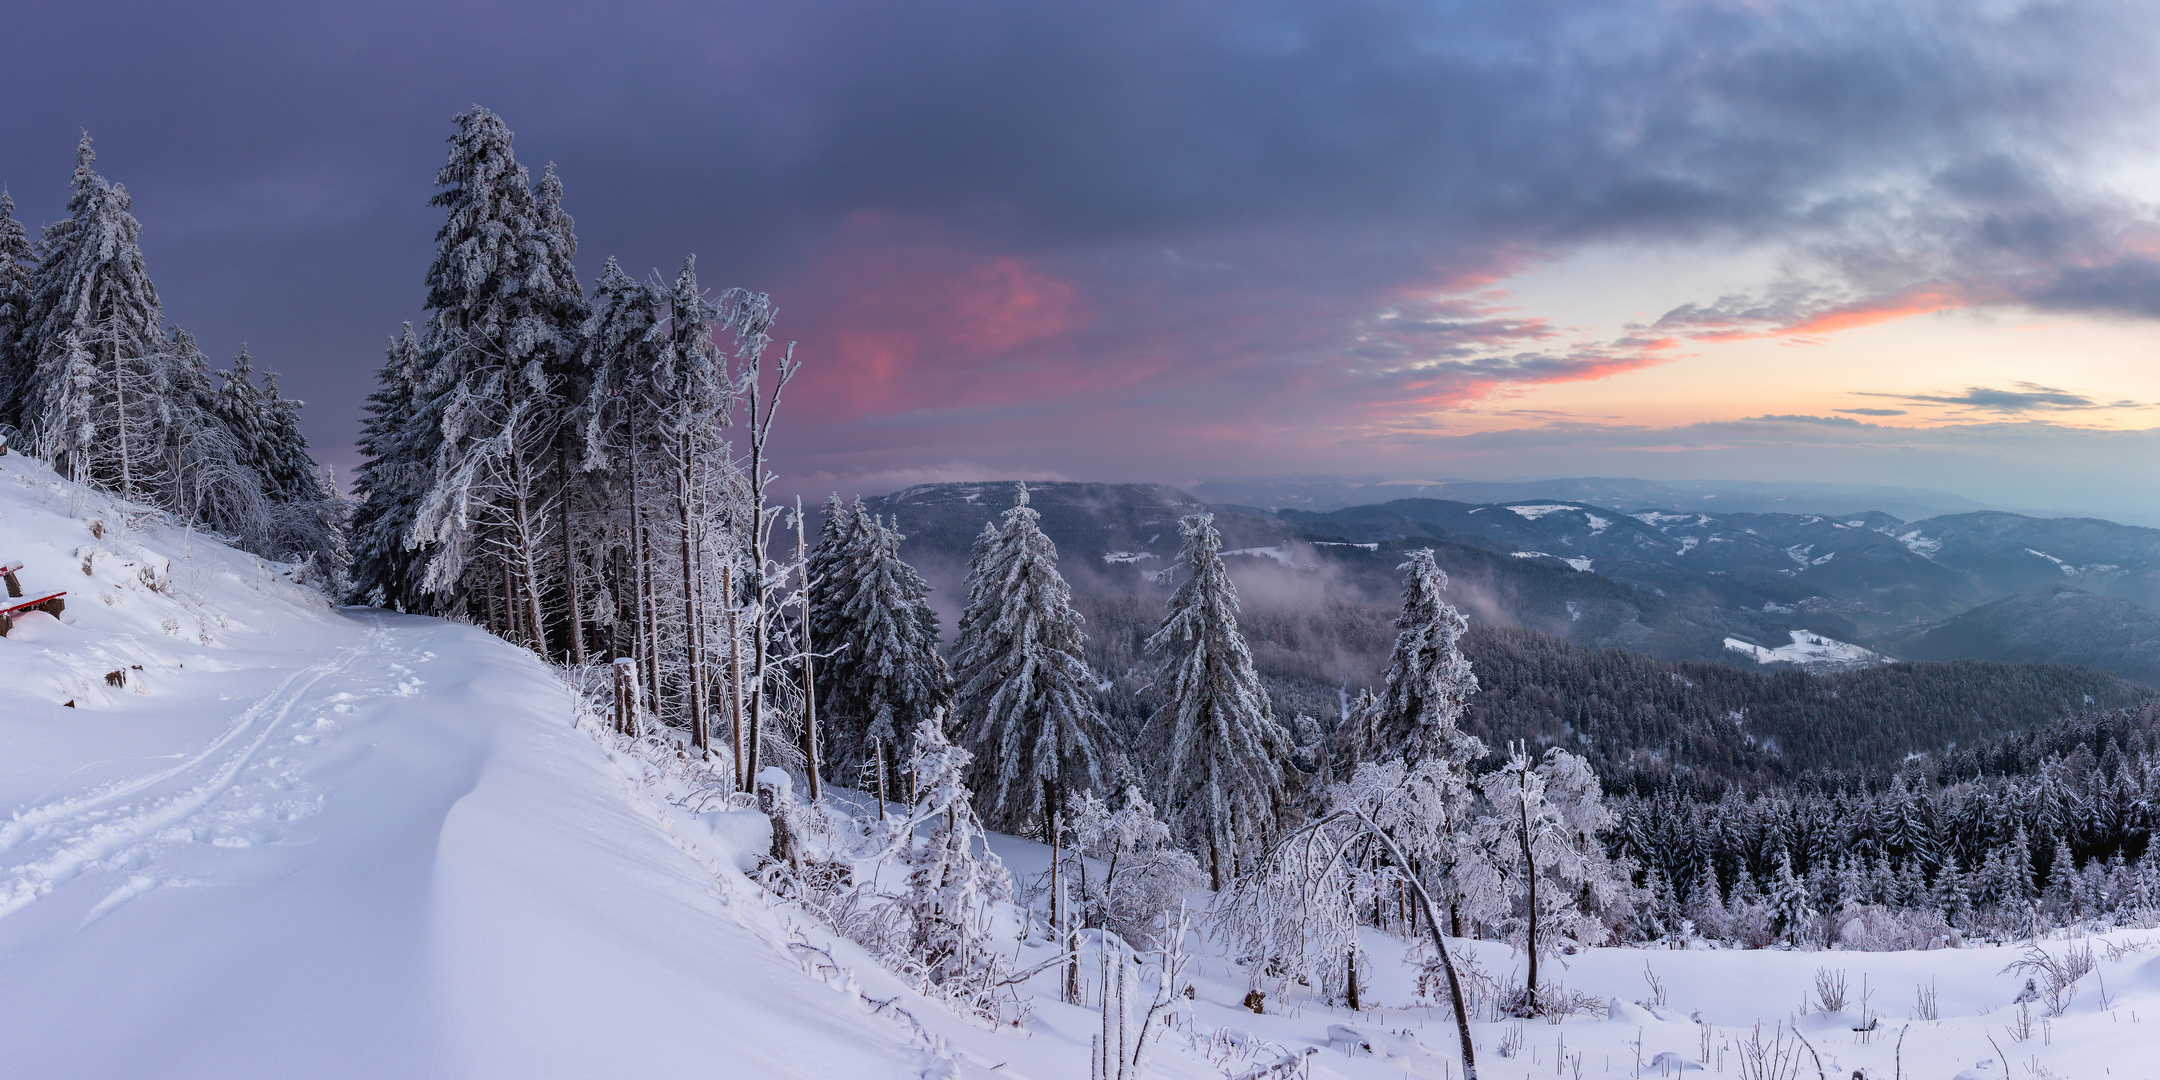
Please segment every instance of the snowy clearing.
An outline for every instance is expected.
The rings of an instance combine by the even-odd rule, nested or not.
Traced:
[[[1884,658],[1879,654],[1860,646],[1835,640],[1806,630],[1790,630],[1792,641],[1788,645],[1770,648],[1729,637],[1724,640],[1725,649],[1753,657],[1759,664],[1786,663],[1817,665],[1861,665],[1881,662]],[[1767,604],[1765,610],[1772,610]]]

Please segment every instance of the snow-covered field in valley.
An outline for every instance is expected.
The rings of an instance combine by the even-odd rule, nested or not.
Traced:
[[[1100,989],[1096,959],[1082,961],[1082,1004],[1060,1003],[1054,966],[1015,988],[1017,1024],[989,1027],[944,1008],[745,876],[744,830],[688,805],[653,753],[576,723],[577,703],[553,670],[529,653],[463,624],[334,606],[272,565],[62,484],[41,463],[0,456],[0,562],[22,561],[26,591],[68,590],[64,616],[28,615],[0,645],[7,692],[0,727],[0,1077],[982,1077],[1087,1078]],[[2160,931],[2040,941],[2055,956],[2090,947],[2096,963],[2057,1014],[2046,999],[2019,1007],[2021,945],[1901,953],[1598,949],[1565,959],[1549,977],[1597,1006],[1561,1022],[1480,1020],[1473,1031],[1481,1077],[1637,1077],[1687,1071],[1740,1078],[2153,1077],[2160,1038]],[[1291,1054],[1303,1076],[1379,1078],[1461,1076],[1449,1013],[1416,996],[1421,949],[1367,928],[1368,980],[1360,1013],[1278,989],[1258,1015],[1243,1006],[1249,978],[1211,937],[1191,938],[1193,993],[1156,1046],[1147,1076],[1236,1077]],[[1006,912],[1001,939],[1022,972],[1056,955],[1035,917]],[[1040,844],[998,836],[993,845],[1024,885],[1049,864]],[[1521,962],[1496,942],[1458,942],[1462,956],[1503,979]],[[1819,1011],[1817,972],[1843,973],[1845,1010]],[[1745,1044],[1758,1034],[1774,1057],[1754,1073]],[[1932,987],[1939,1019],[1920,1019],[1919,988]],[[1143,1004],[1156,968],[1137,967]]]

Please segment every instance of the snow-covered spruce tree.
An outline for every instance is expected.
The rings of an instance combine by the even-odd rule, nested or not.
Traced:
[[[30,282],[28,323],[21,343],[34,373],[20,415],[46,457],[59,471],[134,498],[151,486],[156,451],[167,442],[168,392],[172,389],[161,308],[139,247],[140,225],[130,212],[129,194],[94,170],[95,154],[87,133],[78,146],[68,217],[48,227],[40,242],[40,262]]]
[[[1803,880],[1795,875],[1790,850],[1780,852],[1778,868],[1772,880],[1768,900],[1772,932],[1794,946],[1815,942],[1817,912]]]
[[[1017,488],[1016,504],[978,537],[969,575],[969,596],[955,642],[956,721],[975,759],[970,783],[987,820],[1011,832],[1031,825],[1045,833],[1067,799],[1083,791],[1101,791],[1115,738],[1092,698],[1093,677],[1082,657],[1081,616],[1071,608],[1069,587],[1056,568],[1057,550],[1041,529],[1023,483]]]
[[[356,470],[353,482],[354,506],[350,531],[357,602],[391,607],[398,610],[419,610],[425,605],[420,585],[421,558],[406,542],[420,503],[428,487],[431,463],[419,447],[423,434],[411,421],[417,397],[419,374],[419,348],[409,321],[391,342],[378,375],[378,388],[369,395],[358,446],[366,460]]]
[[[260,388],[254,383],[252,359],[244,347],[212,399],[210,411],[233,438],[235,459],[258,479],[262,490],[264,548],[276,558],[310,565],[332,581],[341,574],[348,560],[342,526],[343,506],[312,458],[298,426],[298,413],[303,403],[280,395],[275,373],[267,373]]]
[[[838,493],[831,494],[825,504],[816,543],[804,566],[808,616],[813,640],[819,652],[829,654],[819,676],[819,694],[821,701],[835,698],[835,662],[843,659],[835,652],[846,639],[842,608],[855,589],[855,574],[864,554],[859,547],[864,541],[869,515],[858,497],[852,508],[842,502]]]
[[[992,905],[1009,902],[1012,894],[1010,874],[988,847],[982,824],[975,814],[966,781],[971,754],[946,740],[942,715],[933,714],[915,728],[908,767],[915,778],[917,792],[913,810],[900,835],[906,845],[907,885],[896,906],[906,923],[904,938],[907,957],[924,988],[981,1013],[990,1010],[989,994],[1002,969],[1002,958],[992,939]],[[928,824],[921,837],[914,837],[916,826]]]
[[[1611,863],[1599,834],[1610,827],[1614,818],[1603,805],[1600,784],[1584,760],[1555,746],[1536,761],[1518,744],[1504,765],[1479,779],[1487,810],[1479,823],[1479,836],[1510,896],[1509,917],[1503,921],[1512,942],[1526,954],[1528,1008],[1540,1009],[1540,959],[1560,953],[1562,946],[1603,945],[1609,933],[1605,916],[1626,903],[1627,875]]]
[[[1353,726],[1353,754],[1359,760],[1375,760],[1398,753],[1413,762],[1430,753],[1466,761],[1468,751],[1458,724],[1469,699],[1478,689],[1477,679],[1458,647],[1468,621],[1441,596],[1449,581],[1429,548],[1412,552],[1399,569],[1407,572],[1397,624],[1398,634],[1385,675],[1384,689]]]
[[[17,350],[18,340],[25,330],[30,308],[30,280],[36,262],[26,227],[15,218],[12,195],[0,189],[0,429],[21,429],[24,425],[21,406],[35,371],[35,361]]]
[[[595,618],[609,656],[635,658],[646,706],[657,708],[659,677],[654,659],[659,652],[652,560],[646,557],[649,511],[647,494],[656,465],[658,420],[648,386],[662,359],[665,314],[660,291],[629,277],[611,257],[597,280],[589,319],[583,330],[594,381],[578,413],[580,428],[578,469],[598,513],[601,564],[613,568],[601,595],[595,597]]]
[[[1168,753],[1162,784],[1173,828],[1192,851],[1205,853],[1211,886],[1217,890],[1260,848],[1273,825],[1282,794],[1281,765],[1289,750],[1289,737],[1273,719],[1270,703],[1237,624],[1238,597],[1220,555],[1221,539],[1208,513],[1181,519],[1182,549],[1178,558],[1187,575],[1169,602],[1167,615],[1145,645],[1161,662],[1156,684],[1170,699],[1152,722]]]
[[[821,663],[831,673],[821,715],[830,718],[830,754],[838,775],[856,775],[868,769],[880,798],[889,795],[890,766],[912,754],[900,736],[917,730],[926,718],[941,713],[951,705],[952,679],[938,649],[938,619],[926,601],[931,588],[898,554],[903,535],[890,525],[866,518],[854,524],[854,566],[843,568],[850,590],[833,614],[837,625],[820,647],[833,654]]]
[[[414,419],[432,463],[430,488],[421,502],[407,543],[427,553],[422,585],[437,610],[485,610],[489,628],[546,653],[549,649],[544,599],[552,579],[547,565],[557,553],[555,491],[546,481],[565,404],[556,372],[577,343],[565,339],[554,309],[577,290],[576,281],[561,277],[555,241],[542,218],[526,172],[513,156],[511,132],[495,114],[477,107],[462,114],[430,205],[444,208],[447,220],[437,236],[437,255],[427,275],[429,318],[420,337],[420,380]]]

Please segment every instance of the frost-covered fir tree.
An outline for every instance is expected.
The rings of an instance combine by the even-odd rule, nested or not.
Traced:
[[[1511,896],[1510,915],[1504,922],[1527,961],[1526,989],[1533,1007],[1540,1006],[1539,962],[1565,947],[1603,944],[1607,934],[1606,915],[1625,901],[1625,876],[1610,862],[1600,836],[1615,820],[1604,806],[1599,781],[1582,758],[1555,747],[1536,760],[1518,745],[1505,764],[1480,779],[1487,809],[1479,827],[1480,837]]]
[[[275,373],[266,373],[260,388],[255,383],[251,356],[244,347],[211,399],[210,411],[233,439],[233,457],[259,482],[262,499],[263,549],[281,559],[311,562],[332,577],[348,562],[343,528],[344,508],[323,474],[319,472],[297,423],[302,402],[281,396]]]
[[[14,203],[10,194],[0,189],[0,426],[19,429],[22,425],[21,402],[29,391],[36,364],[17,350],[18,339],[27,328],[30,304],[30,285],[35,259],[27,229],[14,215]]]
[[[1817,912],[1804,881],[1795,874],[1790,851],[1781,851],[1779,865],[1771,883],[1767,899],[1770,908],[1772,932],[1795,946],[1814,941]]]
[[[424,436],[411,422],[418,392],[419,350],[411,322],[391,342],[378,375],[378,388],[369,395],[358,446],[366,460],[355,471],[353,483],[354,505],[350,533],[354,557],[353,578],[359,591],[356,601],[404,610],[419,610],[424,603],[420,582],[421,558],[406,542],[420,503],[429,486],[431,461],[419,446]]]
[[[1204,852],[1212,886],[1216,890],[1258,849],[1272,826],[1282,794],[1281,764],[1289,749],[1289,737],[1273,719],[1270,703],[1237,624],[1238,598],[1220,554],[1221,540],[1209,514],[1195,514],[1180,520],[1183,547],[1177,560],[1187,574],[1169,602],[1167,615],[1145,645],[1161,662],[1156,684],[1169,701],[1151,722],[1167,749],[1162,785],[1173,828],[1192,851]]]
[[[1698,933],[1708,938],[1722,938],[1729,933],[1729,919],[1715,868],[1708,860],[1704,860],[1688,892],[1684,914],[1694,925]]]
[[[1407,572],[1397,626],[1399,632],[1386,670],[1384,689],[1363,716],[1355,735],[1356,753],[1369,761],[1399,753],[1412,760],[1434,753],[1458,757],[1464,753],[1459,721],[1479,684],[1459,644],[1468,622],[1442,595],[1449,581],[1429,548],[1412,552],[1399,569]]]
[[[888,793],[889,766],[912,755],[901,734],[916,732],[929,717],[943,714],[951,702],[952,680],[938,649],[938,619],[926,600],[931,588],[898,554],[904,536],[891,525],[867,518],[854,525],[853,566],[845,568],[849,592],[840,600],[834,637],[825,640],[835,656],[822,662],[831,674],[831,691],[820,714],[831,719],[832,758],[841,775],[856,775],[868,768],[881,798]]]
[[[978,537],[969,574],[969,596],[955,642],[956,720],[975,759],[971,783],[987,820],[1010,831],[1032,824],[1044,831],[1069,797],[1102,787],[1115,739],[1092,697],[1094,679],[1082,657],[1081,616],[1071,608],[1069,587],[1056,568],[1057,550],[1040,528],[1023,483],[1018,487],[1015,505]]]
[[[408,543],[427,552],[422,585],[440,608],[475,607],[478,599],[498,594],[503,602],[502,627],[511,637],[546,651],[544,603],[558,525],[546,477],[564,407],[558,371],[577,344],[567,339],[556,310],[578,287],[561,273],[556,240],[539,210],[526,170],[515,160],[509,128],[491,112],[477,107],[459,116],[448,159],[435,178],[441,190],[429,201],[447,214],[427,280],[429,318],[420,337],[420,380],[414,420],[432,463],[430,488],[419,507]]]
[[[221,373],[222,382],[215,396],[214,413],[238,441],[242,463],[255,471],[261,479],[265,496],[275,503],[322,499],[327,493],[298,426],[298,413],[304,403],[280,395],[275,373],[266,373],[261,387],[256,386],[252,357],[244,347],[230,370]]]
[[[90,137],[86,133],[78,146],[68,217],[48,227],[40,242],[40,262],[30,282],[28,320],[21,341],[33,378],[20,408],[21,426],[38,439],[44,455],[62,472],[134,497],[152,485],[159,452],[172,440],[170,355],[164,347],[162,310],[139,247],[140,229],[126,191],[97,173]]]
[[[835,643],[844,640],[842,606],[855,589],[854,572],[863,555],[860,545],[864,542],[870,516],[858,497],[852,508],[844,503],[836,492],[831,494],[824,506],[817,541],[804,565],[807,608],[813,640],[821,653],[838,647]],[[820,674],[820,699],[833,697],[831,667],[829,663]]]

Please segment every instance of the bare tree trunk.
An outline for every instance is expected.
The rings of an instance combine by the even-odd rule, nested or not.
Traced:
[[[644,631],[641,646],[645,659],[649,693],[656,716],[662,708],[662,687],[660,663],[661,630],[659,624],[659,603],[654,569],[647,564],[652,556],[652,545],[649,525],[638,525],[641,602],[640,621]]]
[[[876,774],[875,779],[878,804],[879,821],[885,820],[888,794],[884,739],[875,739],[874,744]]]
[[[640,506],[640,475],[637,457],[637,434],[636,413],[633,408],[628,421],[629,431],[628,461],[629,465],[628,493],[630,516],[632,582],[636,616],[633,622],[633,635],[649,702],[656,716],[661,706],[657,645],[658,632],[654,617],[647,537]]]
[[[702,754],[708,747],[707,718],[701,697],[703,686],[702,657],[699,646],[694,565],[692,555],[692,516],[690,506],[689,447],[687,433],[678,436],[676,462],[679,545],[683,590],[684,641],[686,672],[685,709],[691,728],[693,746]]]
[[[750,393],[750,489],[753,505],[748,516],[752,620],[752,680],[749,692],[748,770],[753,780],[760,764],[766,680],[768,675],[768,590],[765,578],[768,551],[765,506],[765,493],[768,479],[764,471],[764,450],[783,388],[800,366],[792,361],[792,344],[779,367],[778,377],[760,415],[762,354],[753,354],[747,374]]]
[[[128,426],[126,409],[124,363],[114,348],[114,370],[115,408],[117,419],[117,441],[121,470],[121,489],[124,497],[130,499],[134,498],[132,461],[128,441]]]
[[[1050,933],[1062,949],[1066,946],[1068,937],[1061,888],[1061,865],[1060,830],[1053,828],[1049,841],[1051,858],[1049,869]],[[1061,1000],[1067,1003],[1076,1003],[1070,983],[1061,987]]]
[[[729,696],[729,711],[737,790],[748,790],[748,775],[745,771],[746,750],[742,700],[742,669],[739,644],[738,608],[733,587],[731,564],[722,564],[722,582],[727,614],[728,649],[730,665]]]
[[[483,579],[481,590],[486,600],[485,615],[486,627],[489,633],[499,636],[504,636],[504,629],[499,615],[498,606],[499,600],[494,582],[487,582]]]
[[[1531,846],[1527,799],[1527,772],[1521,778],[1522,789],[1518,798],[1520,821],[1519,840],[1525,868],[1526,897],[1528,910],[1525,922],[1527,954],[1527,989],[1533,1009],[1538,1006],[1538,950],[1537,935],[1539,919],[1537,900],[1537,870]]]
[[[513,509],[517,534],[514,538],[526,627],[531,646],[543,659],[553,659],[545,631],[546,620],[540,591],[541,571],[538,563],[542,524],[539,515],[534,513],[529,497],[532,479],[529,464],[513,459]]]
[[[560,477],[562,552],[570,656],[573,664],[583,665],[587,660],[583,628],[584,616],[575,556],[572,525],[572,474],[568,465],[566,446],[558,441],[558,469]]]
[[[797,560],[800,569],[804,601],[801,611],[802,649],[802,675],[804,699],[804,740],[811,802],[821,799],[821,768],[819,760],[819,736],[817,722],[813,649],[808,598],[810,586],[807,567],[802,504],[798,495],[796,510]]]

